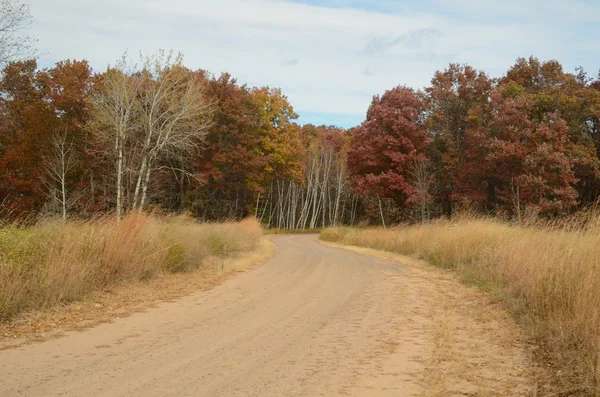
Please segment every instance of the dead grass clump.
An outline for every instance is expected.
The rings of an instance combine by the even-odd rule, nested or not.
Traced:
[[[540,223],[523,226],[516,226],[489,219],[463,218],[454,221],[442,220],[420,225],[385,230],[371,229],[332,228],[322,232],[321,238],[329,241],[390,251],[420,257],[438,266],[455,270],[466,279],[492,291],[509,306],[526,327],[532,337],[544,347],[544,358],[553,371],[558,388],[588,395],[600,396],[600,228],[597,222],[586,222],[584,227],[551,225]]]
[[[201,268],[208,258],[215,257],[223,258],[253,249],[258,243],[262,232],[259,224],[254,220],[247,220],[240,223],[208,224],[199,224],[186,217],[159,218],[136,213],[130,215],[117,224],[112,217],[91,221],[45,221],[35,226],[24,228],[9,226],[0,229],[0,320],[6,320],[25,310],[47,307],[58,303],[77,300],[96,290],[103,290],[117,283],[139,281],[151,278],[162,272],[181,272]]]

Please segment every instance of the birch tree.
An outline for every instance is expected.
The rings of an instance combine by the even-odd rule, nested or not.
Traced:
[[[44,159],[44,166],[47,178],[45,184],[48,190],[49,195],[53,201],[59,204],[61,215],[63,220],[67,219],[69,208],[78,197],[70,195],[72,187],[68,185],[68,179],[70,171],[76,166],[76,160],[73,154],[74,148],[74,142],[68,136],[65,130],[52,136],[50,140],[51,154]]]
[[[203,79],[183,67],[181,54],[175,56],[162,52],[155,57],[146,58],[141,76],[142,82],[138,98],[139,104],[139,128],[141,135],[140,161],[133,199],[133,209],[143,210],[147,197],[148,185],[160,159],[165,157],[184,158],[194,153],[205,139],[211,122],[210,118],[213,108],[212,104],[205,99]]]
[[[345,213],[345,206],[349,207],[347,212],[350,219],[355,212],[353,199],[347,181],[347,161],[348,137],[344,131],[333,127],[316,127],[309,125],[302,128],[305,136],[310,137],[302,182],[290,180],[277,180],[272,186],[268,194],[262,214],[269,208],[267,225],[283,229],[302,229],[322,227],[326,227],[339,224]]]
[[[424,222],[430,219],[431,207],[433,204],[432,190],[435,180],[435,174],[432,169],[431,162],[427,159],[416,159],[413,164],[412,175],[412,183],[414,190],[413,201],[417,207],[419,212],[421,222]]]
[[[124,204],[123,198],[125,165],[128,160],[130,144],[139,122],[139,104],[137,99],[140,89],[140,78],[134,75],[134,69],[129,66],[125,55],[116,67],[107,69],[101,88],[95,92],[92,98],[92,120],[90,124],[100,141],[100,146],[106,148],[110,157],[114,159],[116,176],[115,183],[117,220],[120,220],[123,214]]]
[[[116,213],[120,220],[125,209],[136,209],[142,211],[147,201],[149,185],[154,171],[168,167],[164,164],[184,164],[186,159],[199,148],[208,130],[212,108],[211,103],[205,99],[203,79],[199,73],[195,73],[183,67],[181,55],[175,56],[161,52],[156,57],[142,57],[142,69],[129,65],[126,54],[117,65],[106,72],[103,83],[93,99],[93,127],[105,147],[110,149],[108,154],[114,159],[116,174]],[[186,172],[182,169],[177,169],[178,173]]]

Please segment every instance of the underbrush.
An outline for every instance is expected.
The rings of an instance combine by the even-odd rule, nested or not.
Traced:
[[[140,281],[154,277],[163,272],[183,272],[198,269],[211,257],[227,257],[251,250],[257,246],[262,234],[261,226],[254,220],[249,219],[238,223],[200,224],[186,217],[156,217],[136,213],[127,216],[118,225],[113,217],[86,222],[74,221],[44,221],[34,226],[23,228],[12,226],[0,228],[0,320],[6,320],[25,310],[43,308],[59,303],[77,300],[94,291],[106,289],[117,283]]]
[[[491,219],[462,218],[453,221],[441,220],[421,225],[400,227],[386,230],[370,229],[334,228],[324,230],[321,234],[322,240],[389,251],[419,257],[437,266],[454,270],[463,278],[492,292],[511,309],[537,344],[543,346],[542,358],[551,369],[556,386],[570,395],[600,395],[600,228],[597,222],[587,222],[583,225],[553,225],[540,223],[529,226],[514,226]]]

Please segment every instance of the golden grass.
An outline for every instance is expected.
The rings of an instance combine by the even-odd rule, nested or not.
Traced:
[[[78,300],[95,291],[109,288],[115,284],[140,281],[152,278],[162,273],[183,272],[201,268],[209,258],[225,258],[241,252],[249,251],[258,245],[263,231],[255,220],[248,220],[238,223],[210,224],[199,224],[186,217],[155,217],[136,213],[130,215],[117,224],[113,218],[108,218],[84,222],[71,221],[66,223],[59,221],[46,221],[30,228],[6,227],[0,229],[0,320],[10,319],[22,311],[47,307],[60,303]]]
[[[464,218],[453,221],[441,220],[421,225],[402,227],[387,230],[373,229],[331,228],[320,233],[323,240],[389,251],[422,258],[435,265],[455,270],[465,279],[487,289],[508,305],[538,344],[544,347],[542,357],[552,371],[553,382],[561,390],[570,392],[564,395],[600,395],[600,229],[597,222],[588,222],[585,227],[574,227],[567,225],[563,228],[539,224],[535,226],[515,226],[489,219]]]

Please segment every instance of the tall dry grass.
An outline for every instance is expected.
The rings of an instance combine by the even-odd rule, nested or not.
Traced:
[[[43,221],[35,226],[22,228],[13,226],[0,228],[0,320],[6,320],[25,310],[42,308],[56,304],[80,299],[92,291],[105,289],[117,283],[139,281],[154,277],[162,272],[182,272],[201,268],[209,257],[225,257],[253,249],[258,244],[262,234],[261,226],[254,220],[247,220],[240,223],[199,224],[184,216],[163,218],[132,213],[118,224],[111,218],[82,222]]]
[[[540,223],[529,226],[512,226],[497,220],[464,218],[452,221],[441,220],[426,224],[388,229],[366,229],[334,228],[323,231],[320,237],[324,240],[390,251],[422,258],[435,265],[456,270],[463,277],[488,289],[506,303],[537,342],[543,347],[543,358],[552,369],[556,385],[569,395],[589,395],[600,396],[600,227],[596,219],[591,222],[575,222],[561,226]]]

